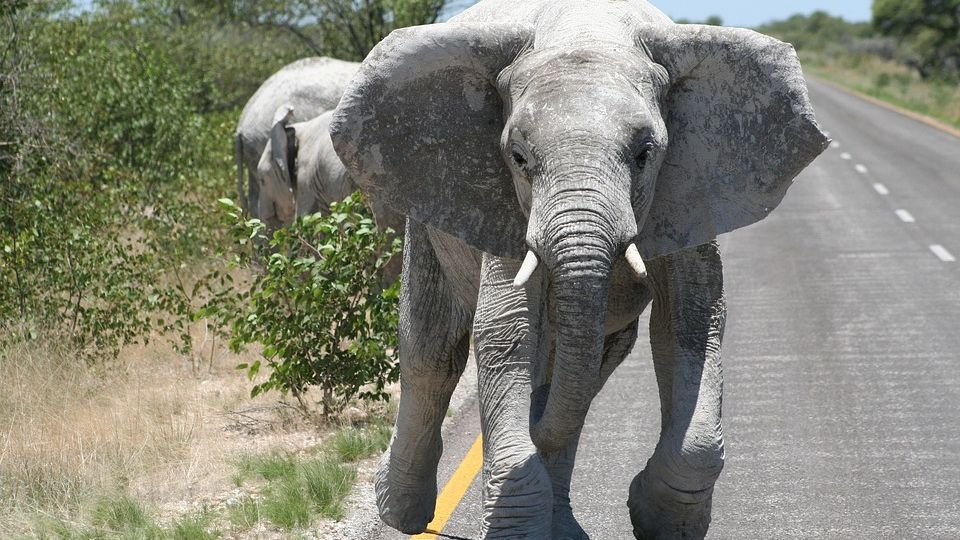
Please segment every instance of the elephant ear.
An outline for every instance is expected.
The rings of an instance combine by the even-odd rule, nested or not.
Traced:
[[[395,30],[371,52],[346,90],[329,129],[335,149],[357,183],[396,211],[461,239],[475,247],[500,256],[523,258],[526,221],[517,203],[513,183],[500,151],[504,112],[497,84],[498,75],[528,46],[533,36],[532,27],[516,24],[448,23]]]
[[[697,25],[674,25],[644,28],[640,38],[654,61],[666,68],[671,85],[661,104],[669,139],[668,151],[658,177],[651,209],[643,225],[639,244],[645,257],[651,258],[705,243],[720,234],[755,223],[768,215],[781,201],[793,178],[827,147],[829,141],[817,126],[800,65],[792,46],[750,30]]]
[[[296,132],[290,125],[293,117],[294,110],[291,105],[285,104],[279,107],[275,113],[273,126],[270,135],[270,143],[272,166],[277,170],[288,187],[292,189],[296,187],[295,173],[296,147]]]

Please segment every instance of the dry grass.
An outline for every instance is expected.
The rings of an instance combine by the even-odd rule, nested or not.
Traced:
[[[248,403],[249,382],[232,367],[241,360],[221,354],[198,375],[196,364],[160,347],[126,349],[114,368],[90,368],[54,342],[38,340],[0,349],[0,538],[40,531],[52,522],[83,523],[91,521],[91,514],[105,494],[124,493],[146,502],[159,514],[180,514],[190,502],[231,489],[231,455],[252,449],[309,445],[315,436],[313,427],[305,425],[277,431],[285,415],[272,414],[269,399]],[[234,411],[254,406],[268,411],[238,427]],[[253,422],[263,429],[253,437],[249,423]]]
[[[301,474],[293,475],[309,496],[310,516],[342,516],[341,500],[349,485],[326,489],[339,475],[307,474],[319,451],[335,457],[344,452],[353,460],[381,451],[390,430],[378,424],[362,429],[348,429],[335,438],[336,426],[320,426],[301,417],[293,408],[276,402],[276,395],[249,399],[251,383],[234,365],[253,359],[253,352],[241,358],[208,344],[202,360],[181,357],[161,343],[129,348],[109,367],[89,367],[54,341],[41,339],[0,348],[0,538],[28,536],[81,537],[140,537],[145,534],[177,537],[178,531],[226,531],[233,539],[256,534],[264,520],[283,526],[302,526],[305,518],[284,507],[284,499],[271,496],[270,482],[238,483],[238,466],[247,456],[287,456]],[[256,501],[254,523],[235,519],[237,501]],[[374,406],[368,411],[353,409],[355,415],[390,416],[391,407]],[[319,495],[334,493],[329,502]],[[342,470],[355,474],[353,464]],[[116,524],[106,517],[120,515]],[[320,445],[329,440],[328,451]]]
[[[960,85],[923,81],[916,72],[906,66],[869,55],[848,55],[830,56],[815,52],[801,51],[801,57],[805,70],[815,75],[910,110],[935,118],[955,127],[960,127]]]

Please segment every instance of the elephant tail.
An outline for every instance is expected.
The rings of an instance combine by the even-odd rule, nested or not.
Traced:
[[[239,205],[245,213],[249,213],[250,211],[246,194],[246,188],[244,178],[243,142],[243,137],[241,133],[237,132],[235,138],[236,179],[236,184],[238,200]]]

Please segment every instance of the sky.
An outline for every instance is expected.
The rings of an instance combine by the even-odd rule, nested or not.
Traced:
[[[822,10],[850,21],[869,21],[871,0],[699,0],[648,0],[673,19],[684,18],[695,21],[701,21],[712,15],[720,15],[725,25],[733,26],[752,27],[774,20],[784,19],[796,13],[810,13],[817,10]],[[448,0],[448,8],[451,15],[473,4],[475,0]]]
[[[784,19],[796,13],[808,14],[819,9],[852,22],[869,21],[871,0],[673,0],[647,0],[674,19],[684,18],[693,21],[701,21],[712,15],[719,15],[727,26],[755,27],[766,22]],[[441,17],[444,20],[474,4],[477,0],[447,0],[447,5]],[[74,0],[82,8],[88,8],[94,0]]]

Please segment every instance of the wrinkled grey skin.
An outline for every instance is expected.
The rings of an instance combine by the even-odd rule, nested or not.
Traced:
[[[257,172],[258,164],[274,127],[274,113],[281,105],[288,104],[294,109],[292,122],[301,122],[315,117],[336,107],[347,84],[357,70],[360,64],[326,57],[309,57],[289,64],[268,78],[248,101],[241,114],[235,134],[238,203],[254,217],[260,218],[261,212],[257,204],[261,182]],[[248,185],[244,185],[244,167],[248,172],[249,180]]]
[[[472,325],[479,376],[479,395],[484,443],[484,513],[480,536],[487,538],[587,538],[571,512],[568,494],[580,430],[593,397],[635,343],[640,312],[652,303],[649,333],[661,400],[661,438],[651,458],[629,487],[628,505],[637,538],[703,538],[709,524],[713,487],[723,465],[720,348],[725,318],[721,260],[714,237],[762,219],[780,202],[792,180],[828,143],[815,122],[798,61],[790,46],[747,30],[675,24],[645,1],[486,0],[449,23],[395,31],[369,55],[338,106],[330,131],[336,150],[359,183],[408,216],[401,310],[401,402],[394,438],[378,473],[376,487],[381,518],[408,534],[422,531],[434,515],[441,421],[465,362]],[[540,266],[521,287],[513,284],[527,250],[535,254]],[[648,262],[646,277],[625,256],[633,248]]]
[[[257,174],[261,182],[259,197],[260,219],[272,227],[289,225],[295,218],[318,212],[328,212],[331,203],[342,200],[359,189],[335,152],[328,131],[333,111],[328,111],[306,122],[292,123],[283,120],[274,128],[284,140],[278,141],[285,149],[276,156],[273,151],[273,140],[268,142],[258,163]],[[389,227],[398,232],[403,231],[405,224],[405,217],[382,204],[378,204],[378,198],[368,198],[377,226],[381,228]],[[383,279],[388,283],[393,283],[399,276],[401,268],[401,257],[395,257],[384,270]],[[282,105],[276,116],[280,116],[287,105]]]

